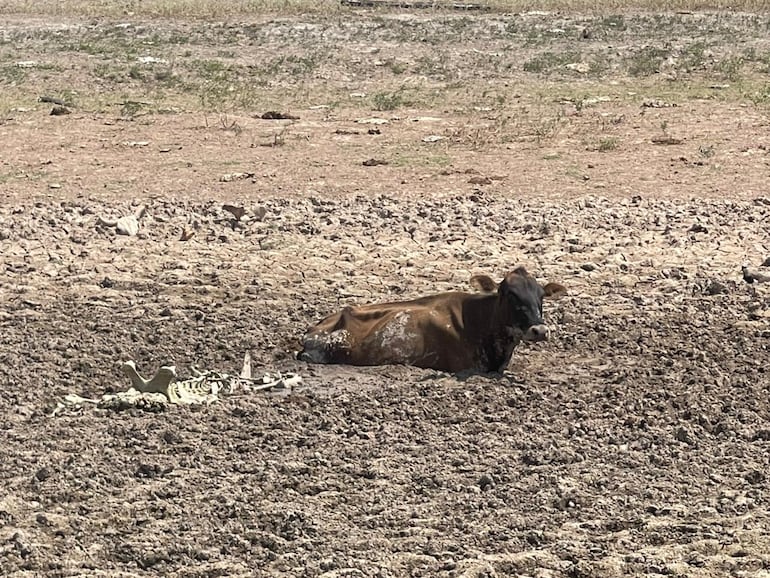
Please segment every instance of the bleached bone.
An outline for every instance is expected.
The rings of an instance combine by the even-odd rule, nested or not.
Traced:
[[[251,356],[249,351],[247,351],[244,356],[244,359],[241,372],[240,373],[240,377],[244,379],[250,380],[252,377],[252,373]]]
[[[100,225],[104,226],[105,227],[116,227],[117,223],[117,220],[108,220],[99,215],[97,215],[97,219]]]
[[[136,210],[133,215],[121,217],[114,220],[110,220],[106,219],[100,215],[97,215],[97,219],[100,225],[113,228],[118,226],[121,221],[125,223],[133,218],[136,222],[138,228],[138,222],[144,215],[146,211],[146,206],[141,204]]]
[[[132,382],[132,386],[137,390],[144,393],[162,393],[169,398],[169,386],[176,378],[176,371],[175,366],[162,366],[155,375],[149,380],[144,378],[139,374],[133,361],[127,361],[122,366],[123,370]]]

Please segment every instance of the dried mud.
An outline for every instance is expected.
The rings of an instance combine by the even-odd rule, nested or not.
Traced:
[[[770,208],[766,201],[728,202],[582,199],[558,204],[517,202],[477,194],[422,201],[382,198],[266,200],[252,206],[238,227],[218,205],[181,201],[150,202],[138,237],[120,237],[98,226],[94,205],[79,201],[3,209],[4,303],[2,320],[5,441],[2,568],[6,574],[207,575],[523,575],[719,574],[758,571],[768,563],[766,474],[768,457],[767,292],[742,282],[738,264],[763,238]],[[522,262],[543,278],[558,279],[570,287],[570,296],[546,306],[556,334],[548,344],[517,349],[510,374],[462,377],[401,367],[355,368],[307,366],[291,359],[298,338],[309,324],[344,302],[394,298],[465,286],[472,272],[499,273]],[[87,409],[81,415],[46,416],[55,400],[70,392],[93,396],[125,384],[117,362],[132,357],[142,369],[173,361],[188,374],[192,365],[236,371],[246,349],[258,367],[298,371],[306,378],[304,388],[283,396],[239,394],[207,408],[172,408],[160,415]],[[177,241],[178,231],[191,219],[199,225],[197,239]]]

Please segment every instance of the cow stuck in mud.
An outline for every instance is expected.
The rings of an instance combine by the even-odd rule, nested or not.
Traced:
[[[299,359],[314,363],[365,365],[401,364],[452,372],[503,372],[508,365],[515,347],[521,341],[546,341],[550,331],[541,318],[544,297],[556,298],[567,292],[558,282],[541,286],[522,266],[509,273],[498,285],[488,276],[474,276],[471,281],[482,293],[449,292],[408,301],[349,307],[326,318],[307,333]]]

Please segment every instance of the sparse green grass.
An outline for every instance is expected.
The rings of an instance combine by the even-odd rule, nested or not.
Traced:
[[[630,56],[627,60],[628,73],[632,76],[639,77],[651,76],[660,72],[663,63],[671,54],[671,49],[654,46],[645,46]]]
[[[616,150],[618,147],[618,138],[604,138],[599,141],[597,148],[598,152],[607,152]]]
[[[374,109],[378,111],[390,111],[409,106],[413,103],[402,88],[393,92],[377,92],[372,97],[372,104]]]
[[[746,62],[744,56],[730,56],[722,60],[717,64],[716,69],[720,77],[724,80],[735,81],[741,78],[742,74],[742,70]]]
[[[0,14],[47,15],[69,17],[112,17],[141,16],[195,19],[217,19],[267,14],[281,15],[319,14],[328,15],[358,13],[358,11],[341,6],[338,0],[230,0],[226,2],[214,0],[133,0],[126,2],[115,0],[103,0],[96,2],[89,0],[68,0],[64,2],[53,0],[6,0],[0,4]],[[770,9],[769,0],[737,0],[728,4],[721,0],[639,0],[632,6],[613,1],[596,2],[592,0],[547,0],[536,3],[531,0],[470,0],[474,3],[484,6],[489,13],[521,13],[533,10],[573,13],[604,14],[613,11],[633,10],[638,13],[660,13],[682,11],[723,10],[727,8],[736,12],[761,12]],[[434,9],[419,11],[423,13],[446,13],[444,6],[453,4],[450,0],[437,0]],[[607,27],[622,27],[625,23],[622,16],[612,15],[607,17]],[[459,11],[448,11],[463,16],[456,20],[458,29],[462,28],[464,19],[473,20]],[[432,35],[425,40],[429,42],[438,37]]]
[[[62,89],[75,77],[81,102],[101,109],[112,91],[128,100],[153,101],[155,111],[177,106],[214,112],[248,111],[274,103],[325,104],[337,102],[381,112],[420,107],[483,111],[490,132],[462,136],[470,142],[510,142],[529,137],[541,141],[554,137],[569,120],[560,115],[558,101],[571,92],[578,115],[591,97],[608,95],[622,102],[628,92],[680,102],[693,98],[744,101],[765,106],[769,99],[764,76],[770,69],[770,55],[765,39],[770,28],[770,15],[692,14],[622,12],[623,7],[606,4],[599,15],[508,16],[417,10],[417,15],[432,14],[433,18],[407,18],[385,11],[360,11],[340,7],[336,0],[236,0],[223,6],[210,0],[149,0],[119,5],[113,0],[95,3],[73,0],[66,3],[72,15],[101,13],[120,17],[121,26],[109,20],[82,27],[12,27],[3,38],[0,62],[0,87],[19,87],[32,94],[41,90]],[[0,8],[0,14],[24,9],[30,14],[56,12],[62,5],[51,0],[7,0]],[[240,10],[240,15],[304,14],[289,22],[270,16],[233,26],[226,19]],[[126,14],[167,15],[173,19],[154,27]],[[34,68],[18,68],[16,61],[36,60]],[[716,81],[731,85],[718,91],[708,87]],[[368,98],[350,99],[350,92],[368,92]],[[371,52],[355,51],[364,37]],[[206,14],[216,15],[214,22],[193,20]],[[144,63],[139,58],[150,56],[166,62]],[[742,34],[740,47],[726,41]],[[581,28],[591,29],[593,36],[581,37]],[[489,5],[502,10],[502,2],[494,0]],[[671,72],[662,83],[659,72]]]
[[[446,81],[450,81],[456,76],[453,70],[457,65],[449,53],[444,50],[438,50],[425,55],[420,56],[417,60],[414,66],[414,73]]]
[[[551,73],[558,70],[565,71],[565,65],[573,63],[580,62],[580,54],[573,52],[544,52],[531,59],[523,64],[523,71],[540,74]]]
[[[0,66],[0,85],[7,84],[5,85],[12,84],[14,85],[22,83],[27,77],[27,69],[22,68],[14,64],[5,64]]]
[[[623,31],[627,30],[626,17],[620,14],[613,14],[601,18],[598,23],[598,27],[601,29],[605,29],[615,31]]]

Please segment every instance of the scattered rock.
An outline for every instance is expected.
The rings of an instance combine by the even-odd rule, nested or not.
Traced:
[[[677,104],[668,103],[662,100],[658,99],[649,99],[642,102],[641,107],[644,108],[661,108],[676,107]]]
[[[651,139],[651,143],[658,145],[680,145],[683,141],[679,139],[666,135],[662,135],[660,136],[656,136]]]
[[[156,64],[168,64],[168,61],[164,59],[151,56],[142,56],[137,58],[137,61],[141,64],[149,65]]]
[[[71,111],[66,107],[57,105],[52,108],[50,112],[50,115],[55,116],[67,115],[71,113]]]
[[[757,283],[761,283],[770,282],[770,275],[766,275],[748,267],[749,266],[741,266],[742,274],[744,281],[750,284]]]
[[[720,281],[716,280],[711,280],[706,286],[705,293],[712,296],[723,294],[727,294],[729,292],[728,288],[725,284]]]
[[[260,116],[261,119],[268,120],[299,120],[300,117],[295,115],[289,114],[276,111],[267,111]]]
[[[565,68],[572,71],[577,72],[581,74],[587,74],[590,70],[590,65],[586,63],[581,62],[579,63],[570,63],[565,65]]]
[[[759,470],[753,470],[744,475],[747,482],[753,485],[759,485],[764,483],[766,479],[766,474]]]
[[[364,118],[356,120],[357,123],[362,124],[370,124],[381,125],[388,124],[389,120],[381,118],[375,117],[370,118]]]
[[[595,271],[598,267],[595,263],[589,262],[587,262],[580,265],[580,268],[585,271],[590,272]]]
[[[484,474],[479,478],[478,485],[481,490],[485,491],[489,489],[494,488],[495,484],[493,477],[489,474]]]
[[[226,211],[233,215],[236,221],[240,221],[243,216],[245,215],[246,211],[244,207],[240,206],[236,206],[228,204],[226,204],[222,207],[224,211]]]
[[[388,165],[389,163],[388,161],[379,159],[372,158],[367,160],[363,161],[363,166],[365,166],[369,167],[381,165]]]
[[[54,104],[60,106],[71,106],[62,99],[57,98],[49,96],[40,96],[37,100],[42,103],[47,103]]]
[[[687,428],[683,427],[679,427],[676,431],[675,436],[678,441],[685,443],[688,445],[695,445],[696,441],[694,436],[692,432]]]
[[[51,468],[44,466],[36,471],[35,475],[35,479],[42,482],[50,478],[53,474]]]

